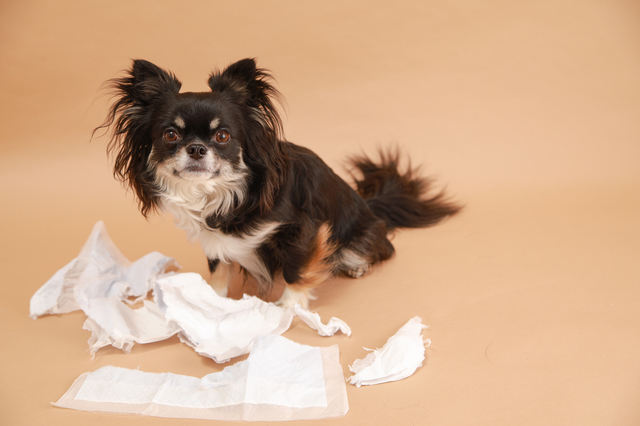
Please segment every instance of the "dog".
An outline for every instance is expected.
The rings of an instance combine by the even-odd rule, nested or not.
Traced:
[[[391,258],[395,249],[387,237],[394,229],[430,226],[459,211],[459,207],[446,199],[443,192],[428,196],[431,181],[417,176],[414,169],[399,171],[400,156],[397,149],[380,152],[380,161],[375,162],[364,155],[351,157],[355,187],[351,187],[310,150],[287,141],[283,138],[282,123],[276,105],[281,99],[269,71],[257,67],[255,59],[248,58],[235,62],[222,71],[214,71],[207,80],[210,91],[180,93],[181,83],[175,75],[145,60],[135,60],[125,76],[106,82],[115,97],[103,124],[94,130],[105,129],[112,134],[107,150],[115,156],[114,175],[134,191],[142,214],[146,217],[154,211],[162,210],[172,214],[178,227],[185,230],[190,239],[199,241],[206,255],[211,273],[210,284],[219,295],[226,296],[234,265],[238,264],[246,279],[255,280],[260,297],[267,297],[277,281],[287,283],[278,304],[287,307],[298,304],[307,309],[314,287],[334,276],[357,278],[368,272],[372,266]]]

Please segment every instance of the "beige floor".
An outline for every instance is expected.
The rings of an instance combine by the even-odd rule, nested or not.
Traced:
[[[272,71],[287,101],[285,127],[288,139],[317,151],[340,174],[345,156],[396,142],[467,207],[462,214],[433,229],[398,232],[394,240],[398,255],[363,279],[329,281],[313,306],[325,319],[335,315],[352,325],[353,337],[321,338],[296,325],[285,336],[303,344],[339,346],[346,377],[350,362],[365,355],[364,347],[378,347],[409,318],[419,314],[430,327],[424,335],[432,340],[425,365],[405,381],[364,388],[348,387],[350,410],[346,417],[312,424],[515,425],[640,425],[640,5],[637,1],[605,0],[459,1],[374,2],[354,1],[304,2],[17,1],[0,3],[0,159],[2,296],[0,300],[0,423],[8,425],[187,425],[201,422],[65,411],[51,406],[81,373],[109,365],[200,376],[222,369],[174,339],[162,343],[136,346],[130,356],[107,347],[90,360],[81,313],[30,320],[27,313],[30,296],[59,268],[76,256],[95,221],[104,220],[113,240],[132,261],[154,249],[176,258],[185,270],[206,274],[205,258],[165,216],[143,220],[131,196],[112,178],[105,137],[90,139],[91,130],[103,120],[109,98],[101,96],[100,85],[130,64],[130,58],[145,58],[175,72],[189,91],[206,90],[205,79],[212,69],[250,55]]]

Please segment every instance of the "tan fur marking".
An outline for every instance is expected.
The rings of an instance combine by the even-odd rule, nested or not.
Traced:
[[[219,119],[221,118],[216,118],[210,122],[210,129],[213,130],[219,126],[221,120]]]
[[[334,266],[329,259],[335,252],[337,248],[329,239],[331,232],[330,228],[327,224],[323,224],[318,231],[316,239],[316,246],[312,256],[301,275],[300,280],[295,283],[289,284],[287,282],[283,295],[277,303],[285,308],[299,304],[304,308],[308,308],[308,300],[314,300],[313,291],[318,285],[332,277],[334,273]]]
[[[323,224],[318,230],[316,241],[316,247],[312,257],[305,269],[301,274],[301,279],[292,285],[302,287],[313,288],[325,281],[333,276],[334,265],[329,262],[329,258],[333,255],[337,248],[333,243],[329,242],[331,231],[329,225]]]
[[[174,121],[174,124],[178,127],[182,129],[184,129],[186,125],[186,124],[183,118],[179,116],[177,116]]]

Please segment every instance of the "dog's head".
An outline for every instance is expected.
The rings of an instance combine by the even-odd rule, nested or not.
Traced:
[[[134,189],[144,216],[157,207],[160,193],[186,185],[200,185],[204,188],[233,187],[252,192],[256,206],[264,211],[270,208],[283,178],[283,157],[280,145],[281,122],[273,101],[279,94],[270,83],[270,74],[257,67],[254,59],[244,59],[233,64],[221,72],[214,72],[207,81],[211,91],[194,93],[180,93],[181,82],[174,75],[145,60],[135,60],[126,76],[111,81],[116,98],[102,127],[112,127],[113,136],[108,149],[116,154],[114,174]]]

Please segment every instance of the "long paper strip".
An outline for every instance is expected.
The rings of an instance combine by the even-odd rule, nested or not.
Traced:
[[[138,414],[160,417],[217,420],[271,421],[294,420],[305,420],[344,416],[348,410],[346,388],[342,373],[337,346],[321,348],[300,345],[278,335],[267,335],[257,338],[253,349],[247,360],[236,363],[220,372],[207,375],[201,379],[168,373],[157,374],[112,367],[106,367],[80,376],[65,395],[54,406],[86,411]]]

